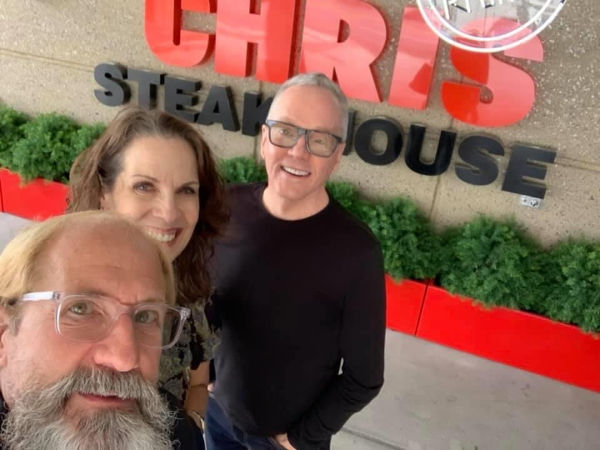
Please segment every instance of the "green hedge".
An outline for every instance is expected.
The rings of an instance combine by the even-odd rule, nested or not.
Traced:
[[[560,321],[577,325],[587,331],[600,332],[600,243],[581,241],[562,242],[549,249],[543,249],[517,222],[478,217],[460,226],[436,232],[429,221],[409,199],[398,198],[387,201],[375,201],[364,198],[350,183],[330,182],[327,187],[331,195],[354,215],[369,226],[382,245],[386,272],[395,278],[432,279],[450,292],[470,297],[489,306],[499,305],[533,312]],[[41,115],[32,119],[9,108],[0,106],[0,165],[7,167],[29,180],[38,176],[65,182],[72,159],[88,145],[105,129],[103,125],[81,126],[66,117],[53,114]],[[233,158],[220,162],[219,168],[227,183],[266,181],[265,168],[250,158]]]
[[[544,276],[547,281],[541,289],[544,301],[539,303],[538,312],[559,321],[576,324],[586,331],[600,331],[600,244],[588,242],[579,241],[560,243],[550,250],[544,260]]]
[[[10,108],[0,104],[0,166],[7,167],[12,167],[12,148],[17,141],[21,140],[24,136],[23,126],[30,120],[27,116]]]
[[[487,305],[499,305],[526,310],[535,311],[538,301],[536,293],[544,281],[540,268],[540,262],[543,254],[540,248],[526,233],[522,228],[512,221],[503,222],[484,217],[480,217],[460,227],[446,231],[443,238],[444,246],[443,264],[438,275],[439,284],[451,292],[461,293],[465,292]]]
[[[30,120],[23,115],[2,105],[0,109],[0,165],[20,174],[24,181],[29,181],[37,177],[67,183],[70,165],[77,155],[91,144],[104,131],[105,126],[101,124],[91,125],[80,125],[68,117],[52,113],[48,114],[42,114]]]

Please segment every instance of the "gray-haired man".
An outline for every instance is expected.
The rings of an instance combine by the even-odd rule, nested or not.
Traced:
[[[271,448],[328,449],[333,432],[337,432],[351,415],[362,408],[377,395],[383,383],[383,358],[385,323],[384,275],[379,245],[369,230],[329,197],[324,185],[341,160],[347,125],[347,101],[337,86],[322,74],[301,74],[283,84],[274,99],[262,130],[261,153],[266,165],[269,183],[231,187],[230,192],[232,214],[227,236],[216,246],[214,264],[216,289],[214,303],[222,324],[222,342],[217,352],[215,388],[207,412],[206,442],[209,449],[267,449]]]

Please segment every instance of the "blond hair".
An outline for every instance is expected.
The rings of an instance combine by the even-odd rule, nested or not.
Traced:
[[[146,236],[136,225],[121,217],[105,211],[88,211],[58,216],[32,225],[24,229],[10,241],[0,255],[0,305],[10,314],[14,314],[14,308],[10,308],[21,296],[31,290],[38,271],[43,270],[39,266],[40,256],[50,243],[63,234],[78,227],[120,227],[132,238],[140,238],[147,242],[155,250],[161,266],[161,271],[164,277],[166,303],[175,304],[175,286],[171,264],[155,242]]]

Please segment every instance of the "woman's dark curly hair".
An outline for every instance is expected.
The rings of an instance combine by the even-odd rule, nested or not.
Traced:
[[[206,300],[210,294],[212,287],[208,266],[208,259],[212,256],[214,240],[220,235],[228,219],[224,198],[224,183],[217,170],[215,162],[207,145],[197,130],[187,123],[162,111],[156,110],[147,110],[137,107],[126,107],[117,114],[97,141],[78,156],[71,167],[67,212],[100,209],[102,193],[111,191],[118,176],[122,169],[122,154],[135,138],[152,136],[183,139],[191,146],[196,155],[199,184],[199,218],[190,241],[182,253],[173,262],[177,283],[177,302],[183,305]]]

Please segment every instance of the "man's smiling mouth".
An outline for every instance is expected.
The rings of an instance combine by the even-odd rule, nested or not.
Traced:
[[[302,177],[310,175],[310,172],[285,166],[281,166],[283,171],[292,175]]]

